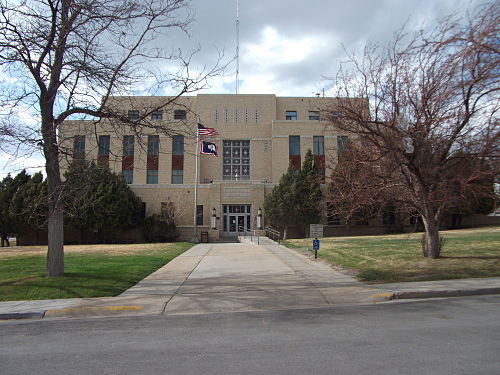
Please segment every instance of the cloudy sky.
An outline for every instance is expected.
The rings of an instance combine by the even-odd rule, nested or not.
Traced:
[[[345,55],[344,48],[349,51],[360,51],[367,41],[387,42],[395,31],[406,22],[409,29],[429,28],[434,26],[439,19],[448,14],[455,13],[462,14],[482,1],[479,0],[239,0],[240,44],[240,93],[270,93],[282,96],[309,96],[328,88],[330,83],[324,77],[334,75],[341,60]],[[170,39],[163,41],[168,47],[201,48],[194,61],[196,66],[213,65],[219,51],[223,51],[227,61],[235,57],[236,41],[236,0],[191,0],[195,20],[189,29],[190,37],[174,33]],[[44,163],[37,154],[14,163],[7,155],[0,154],[0,178],[8,172],[16,173],[20,168],[32,166],[39,170]],[[212,80],[208,89],[202,93],[235,93],[235,63],[228,67],[226,75]],[[166,89],[163,94],[170,94]]]

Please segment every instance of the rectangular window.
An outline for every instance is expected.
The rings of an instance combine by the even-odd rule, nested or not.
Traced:
[[[250,180],[250,141],[248,140],[239,141],[233,140],[223,140],[223,180]]]
[[[185,120],[187,118],[186,114],[186,110],[174,110],[174,119],[177,120]]]
[[[147,179],[146,183],[149,184],[158,184],[158,170],[147,170]]]
[[[337,142],[338,154],[339,154],[344,150],[346,142],[347,142],[348,138],[347,136],[337,136]]]
[[[285,115],[285,119],[288,120],[297,120],[297,111],[286,111]]]
[[[163,111],[161,110],[156,110],[151,113],[151,119],[154,120],[162,120],[163,116]]]
[[[158,155],[159,153],[159,136],[157,135],[149,135],[148,138],[148,155]]]
[[[333,111],[331,115],[333,119],[339,119],[343,117],[343,115],[341,111]]]
[[[309,120],[313,120],[318,121],[320,120],[320,112],[318,111],[309,111]]]
[[[182,135],[174,135],[172,139],[172,154],[175,155],[183,155],[184,153],[184,136]]]
[[[127,156],[134,155],[134,136],[132,135],[125,135],[123,138],[123,156]]]
[[[324,136],[313,136],[313,154],[316,155],[324,155]]]
[[[122,173],[127,184],[132,184],[133,182],[133,170],[122,170]]]
[[[183,184],[183,170],[172,170],[172,184]]]
[[[110,136],[108,135],[100,135],[98,139],[98,155],[101,156],[108,156],[110,152]]]
[[[197,205],[196,208],[196,224],[199,225],[203,225],[203,205]]]
[[[73,157],[76,158],[84,158],[85,156],[85,136],[83,135],[79,135],[74,137],[73,152]]]
[[[300,136],[289,136],[289,155],[300,155]]]
[[[128,113],[128,119],[132,121],[135,121],[139,119],[139,110],[129,110]]]

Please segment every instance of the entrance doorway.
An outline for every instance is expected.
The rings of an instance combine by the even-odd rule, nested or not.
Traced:
[[[241,232],[241,228],[245,228],[247,230],[251,230],[251,205],[223,205],[223,218],[222,216],[223,233],[221,233],[225,236],[236,236],[239,229]]]

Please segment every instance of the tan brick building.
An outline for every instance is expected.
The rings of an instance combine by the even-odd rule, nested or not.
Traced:
[[[264,197],[278,182],[290,163],[299,167],[307,150],[313,150],[316,165],[325,173],[336,162],[338,149],[346,139],[345,135],[325,130],[326,122],[321,119],[321,110],[334,107],[336,98],[306,97],[278,97],[274,95],[224,95],[201,94],[196,96],[184,97],[162,110],[151,112],[151,108],[160,106],[169,99],[165,97],[112,97],[109,104],[126,115],[132,120],[147,112],[150,123],[155,125],[164,124],[170,134],[158,134],[146,126],[139,136],[127,130],[127,126],[104,120],[98,123],[91,121],[66,121],[60,131],[60,136],[73,153],[107,163],[114,172],[122,172],[136,194],[145,202],[147,215],[161,212],[162,208],[173,204],[179,212],[177,222],[183,238],[190,238],[194,235],[196,135],[197,123],[217,130],[218,136],[200,136],[200,138],[217,144],[218,156],[200,155],[197,190],[197,220],[198,232],[208,231],[211,238],[235,235],[239,226],[256,230],[258,210],[263,206]],[[211,226],[213,211],[217,218],[214,230]]]

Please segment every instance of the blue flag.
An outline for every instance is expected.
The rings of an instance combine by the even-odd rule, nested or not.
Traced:
[[[211,142],[205,141],[201,140],[203,141],[200,141],[200,154],[217,156],[217,149],[216,144]]]

